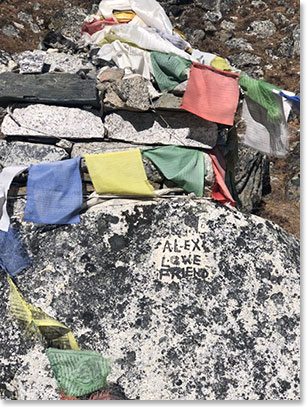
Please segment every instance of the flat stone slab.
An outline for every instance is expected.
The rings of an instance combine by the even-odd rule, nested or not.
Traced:
[[[0,164],[2,167],[22,165],[27,165],[51,162],[58,161],[64,159],[69,158],[69,154],[65,150],[61,148],[49,145],[32,143],[16,142],[7,142],[3,140],[0,140]]]
[[[45,51],[35,50],[37,51],[26,51],[18,55],[16,59],[19,65],[20,69],[20,73],[41,73],[45,69],[50,72],[64,72],[74,74],[80,71],[86,71],[88,72],[95,67],[89,62],[85,62],[81,59],[75,55],[68,54],[64,53],[48,53]]]
[[[182,102],[182,97],[179,97],[174,95],[170,93],[165,93],[154,102],[154,107],[155,109],[166,110],[170,110],[181,111],[182,113],[182,109],[178,106],[180,106]]]
[[[7,137],[14,137],[18,136],[29,137],[68,139],[96,139],[103,138],[105,134],[105,129],[103,124],[101,118],[90,112],[78,108],[74,108],[38,104],[34,105],[30,105],[24,108],[17,108],[13,110],[13,119],[10,114],[5,116],[1,128],[3,135]]]
[[[0,103],[22,102],[29,103],[47,103],[59,105],[78,106],[85,105],[98,106],[98,101],[96,85],[96,81],[89,79],[82,79],[77,74],[61,73],[50,73],[25,75],[9,72],[4,72],[0,74]]]
[[[122,111],[106,115],[104,122],[108,132],[108,138],[118,140],[139,144],[176,145],[209,149],[215,146],[217,138],[217,124],[209,122],[189,113],[183,112],[165,112],[158,114],[149,112],[143,113]]]
[[[300,289],[299,280],[300,246],[296,238],[271,222],[252,215],[246,216],[238,211],[207,200],[176,198],[168,201],[158,200],[143,204],[122,200],[93,207],[81,216],[81,224],[63,226],[22,223],[20,227],[25,246],[35,261],[32,267],[17,276],[16,281],[27,301],[39,307],[71,329],[81,349],[98,351],[112,363],[108,382],[119,383],[128,399],[154,400],[298,400],[300,396],[299,384],[300,358]],[[8,316],[8,286],[5,275],[0,273],[0,313],[2,334],[0,338],[1,362],[0,377],[3,389],[7,389],[6,398],[22,400],[59,400],[60,396],[43,347],[26,340],[23,333]],[[22,211],[17,214],[17,227],[22,219]]]
[[[150,147],[147,145],[139,145],[127,143],[117,142],[106,142],[103,141],[99,142],[77,143],[76,142],[73,146],[71,153],[71,157],[73,158],[87,154],[98,154],[103,153],[116,152],[128,150],[133,150],[137,148],[145,149]]]

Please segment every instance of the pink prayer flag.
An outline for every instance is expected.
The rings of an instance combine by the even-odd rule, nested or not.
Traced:
[[[190,71],[190,75],[185,93],[184,94],[182,103],[180,107],[192,113],[201,117],[206,120],[227,125],[233,125],[235,112],[237,108],[239,97],[239,88],[238,81],[239,75],[232,72],[228,72],[205,65],[197,63],[193,63]]]

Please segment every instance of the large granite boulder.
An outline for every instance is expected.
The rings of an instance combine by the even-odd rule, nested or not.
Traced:
[[[108,382],[119,384],[129,399],[154,400],[264,400],[299,399],[299,331],[300,327],[299,244],[298,240],[275,224],[255,216],[244,215],[235,209],[220,205],[210,200],[176,198],[165,200],[145,201],[114,200],[93,207],[82,215],[80,224],[63,226],[34,224],[22,222],[23,203],[20,199],[15,205],[15,227],[20,229],[25,246],[34,260],[33,266],[17,276],[16,281],[26,299],[69,327],[83,350],[96,350],[110,359],[112,368]],[[1,397],[5,399],[34,400],[60,400],[60,395],[43,347],[26,339],[22,332],[8,316],[8,285],[2,272],[0,276],[2,333],[0,337],[1,361]]]

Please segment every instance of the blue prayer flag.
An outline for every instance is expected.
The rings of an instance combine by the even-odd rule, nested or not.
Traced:
[[[79,169],[81,157],[50,163],[31,165],[29,172],[27,186],[27,200],[24,215],[24,220],[37,223],[48,224],[71,224],[80,222],[79,214],[82,204],[82,183]]]
[[[17,231],[10,226],[7,232],[0,230],[0,267],[5,272],[12,276],[16,275],[27,268],[32,264],[32,261],[26,252],[21,242]]]

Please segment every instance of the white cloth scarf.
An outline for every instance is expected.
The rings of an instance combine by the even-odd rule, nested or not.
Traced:
[[[24,171],[29,167],[27,166],[10,166],[12,167],[7,167],[3,169],[3,170],[0,174],[0,230],[7,232],[9,229],[10,223],[10,219],[7,212],[7,197],[8,191],[12,182],[15,177]]]
[[[153,71],[150,55],[150,53],[144,50],[134,47],[133,47],[126,43],[122,43],[118,39],[110,44],[106,44],[102,46],[99,52],[99,56],[103,59],[108,61],[112,60],[120,68],[125,70],[125,76],[134,73],[139,74],[146,79],[150,80],[150,75]]]

